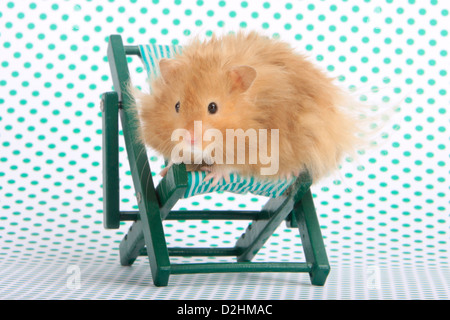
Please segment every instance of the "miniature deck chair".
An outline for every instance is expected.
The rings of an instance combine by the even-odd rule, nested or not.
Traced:
[[[134,221],[120,244],[120,263],[125,266],[131,266],[138,256],[148,256],[153,281],[156,286],[167,286],[171,274],[242,272],[308,272],[313,285],[324,285],[330,269],[310,189],[312,182],[308,174],[304,173],[290,181],[281,181],[281,183],[260,183],[251,179],[246,180],[233,174],[229,185],[220,184],[212,189],[209,183],[202,182],[201,172],[188,172],[183,164],[172,166],[166,175],[155,188],[145,146],[137,138],[137,128],[136,113],[133,98],[125,92],[130,79],[126,55],[134,55],[141,58],[151,78],[157,75],[157,58],[170,57],[181,47],[148,45],[142,46],[124,46],[120,35],[110,35],[107,54],[111,69],[114,91],[103,93],[101,101],[103,136],[103,204],[104,228],[109,229],[118,229],[121,221]],[[168,247],[163,228],[163,220],[188,220],[190,219],[213,220],[250,220],[248,227],[237,241],[234,247],[228,248],[188,248]],[[171,210],[179,199],[187,198],[194,195],[219,190],[241,193],[252,192],[256,194],[268,196],[269,200],[260,211],[177,211]],[[294,227],[299,229],[306,262],[250,262],[254,256],[283,221],[286,221],[288,227]],[[118,121],[120,113],[123,134],[139,211],[121,211],[119,205],[119,178]],[[236,256],[236,262],[176,263],[170,262],[170,256],[196,257],[201,256]]]

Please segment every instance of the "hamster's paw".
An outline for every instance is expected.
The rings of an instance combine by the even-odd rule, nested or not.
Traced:
[[[200,167],[200,169],[201,171],[212,172],[213,169],[212,166],[204,166]]]
[[[214,169],[211,167],[203,167],[199,169],[201,170],[210,172],[204,177],[203,182],[206,182],[212,179],[213,179],[211,186],[213,187],[217,185],[222,179],[224,179],[226,183],[230,183],[230,174],[231,172],[224,170],[218,170]]]

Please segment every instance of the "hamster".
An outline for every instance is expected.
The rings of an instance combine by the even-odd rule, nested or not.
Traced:
[[[231,172],[258,178],[287,179],[306,170],[315,182],[336,169],[343,155],[354,151],[356,140],[355,120],[342,108],[348,97],[329,77],[286,43],[251,32],[247,34],[242,33],[230,34],[219,37],[214,36],[207,41],[194,40],[172,59],[163,59],[159,61],[161,76],[151,83],[152,94],[141,94],[138,100],[141,136],[144,143],[171,160],[161,175],[165,174],[172,163],[186,162],[188,170],[203,170],[208,172],[205,180],[213,179],[213,184],[217,184],[223,177],[227,183]],[[184,152],[183,158],[174,159],[174,149],[177,156]]]

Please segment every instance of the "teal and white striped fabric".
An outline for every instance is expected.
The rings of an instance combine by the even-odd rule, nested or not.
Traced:
[[[141,58],[147,72],[148,76],[149,83],[150,83],[159,76],[160,73],[158,61],[163,58],[172,58],[177,54],[181,54],[181,47],[173,45],[171,46],[166,46],[151,44],[149,45],[140,45],[139,47],[141,55]]]
[[[262,180],[251,177],[243,177],[235,173],[230,175],[230,183],[226,183],[223,179],[215,187],[211,186],[212,182],[212,179],[206,182],[202,182],[206,175],[206,172],[199,171],[188,172],[188,187],[184,196],[186,198],[196,195],[219,191],[226,191],[239,194],[245,194],[249,192],[253,194],[275,198],[281,195],[295,180],[295,177],[288,180],[280,180],[276,181],[270,180]]]
[[[264,181],[253,178],[244,178],[237,174],[231,174],[230,179],[230,183],[226,184],[224,180],[212,188],[212,180],[202,182],[207,173],[198,171],[188,172],[188,187],[184,196],[186,198],[196,195],[220,191],[226,191],[239,194],[245,194],[249,192],[256,195],[271,197],[279,197],[295,180],[295,178],[287,180],[272,181],[268,180]],[[164,46],[152,44],[150,45],[140,45],[141,58],[146,70],[148,74],[148,79],[150,83],[159,76],[159,67],[158,60],[165,58],[171,58],[178,54],[180,54],[182,50],[180,46]]]

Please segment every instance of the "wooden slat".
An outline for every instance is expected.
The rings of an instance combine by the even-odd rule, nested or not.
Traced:
[[[235,263],[203,263],[181,264],[172,264],[171,269],[171,274],[182,274],[205,273],[219,273],[242,272],[308,272],[311,270],[311,266],[306,263],[298,263],[290,262],[282,263],[246,262],[239,262]]]
[[[239,262],[251,261],[267,240],[274,232],[292,210],[295,200],[301,197],[309,188],[311,184],[311,180],[307,174],[303,174],[298,177],[296,183],[288,190],[290,191],[278,197],[270,199],[262,209],[262,213],[268,215],[270,219],[264,220],[257,220],[252,222],[247,228],[246,232],[240,237],[236,243],[236,248],[240,250],[242,253],[238,258]]]
[[[107,92],[102,95],[101,105],[102,115],[102,136],[103,188],[103,224],[106,229],[117,229],[120,225],[120,219],[119,212],[120,208],[119,185],[119,143],[118,96],[116,92]]]

